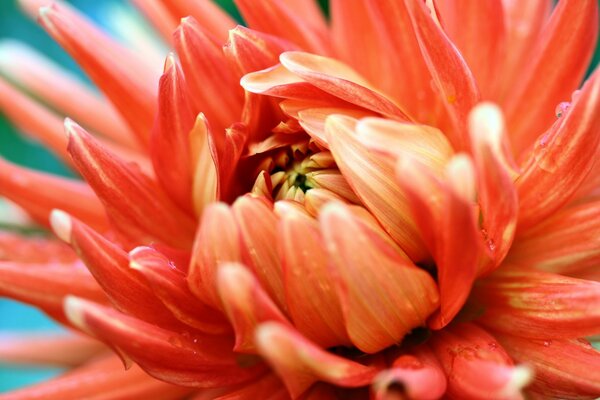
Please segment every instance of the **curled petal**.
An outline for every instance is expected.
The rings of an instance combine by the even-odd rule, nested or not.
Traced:
[[[242,367],[231,349],[232,343],[227,336],[213,336],[184,333],[176,333],[122,314],[112,309],[74,297],[68,297],[65,302],[65,313],[74,325],[91,334],[127,355],[153,377],[178,385],[194,387],[212,387],[233,385],[254,379],[263,369],[261,365],[255,365]]]
[[[568,208],[555,214],[532,229],[524,236],[519,238],[513,246],[509,254],[509,262],[557,273],[566,274],[572,274],[590,268],[596,268],[600,262],[600,201],[594,201]]]
[[[476,285],[473,295],[486,312],[477,320],[491,329],[525,337],[544,339],[549,337],[556,338],[568,338],[589,336],[600,333],[600,283],[519,268],[511,270],[502,270]]]
[[[26,400],[49,399],[54,398],[64,400],[71,400],[109,398],[150,398],[158,400],[176,400],[189,393],[192,389],[175,386],[150,377],[141,368],[134,366],[127,371],[123,370],[120,360],[116,357],[112,356],[98,359],[58,377],[18,390],[0,395],[0,400]]]
[[[39,21],[58,43],[73,56],[90,77],[106,95],[119,111],[132,130],[144,144],[148,140],[155,113],[155,102],[156,98],[154,86],[156,79],[154,73],[142,60],[112,40],[71,8],[53,2],[52,5],[40,8]]]
[[[391,157],[385,157],[372,151],[359,141],[355,132],[356,120],[352,118],[338,115],[328,117],[326,124],[326,135],[332,153],[340,170],[350,185],[365,205],[374,215],[390,235],[414,261],[419,261],[427,258],[427,251],[419,235],[410,211],[409,205],[405,195],[393,177],[393,168],[394,162]]]
[[[197,233],[192,252],[192,259],[190,263],[190,268],[187,278],[188,284],[194,295],[210,306],[217,308],[223,308],[217,290],[217,271],[221,262],[241,262],[242,258],[239,237],[239,230],[230,207],[222,203],[214,203],[207,206],[203,214]]]
[[[156,297],[154,293],[137,273],[129,268],[129,259],[127,253],[82,223],[63,212],[55,210],[51,216],[52,228],[60,238],[71,245],[110,299],[119,310],[156,324],[178,327],[181,325]]]
[[[593,0],[565,0],[556,6],[549,21],[545,24],[535,45],[527,56],[527,64],[519,73],[519,79],[511,89],[511,93],[506,105],[508,126],[516,152],[520,154],[530,146],[540,134],[550,127],[554,118],[552,112],[559,103],[567,100],[571,92],[577,89],[585,73],[596,46],[598,27],[598,2]],[[553,65],[561,65],[561,68],[554,68]]]
[[[141,273],[154,293],[178,320],[202,332],[209,334],[221,334],[230,332],[229,325],[221,313],[207,306],[194,297],[187,285],[184,274],[175,268],[170,260],[161,253],[149,247],[138,247],[129,254],[131,268]]]
[[[322,381],[345,387],[357,387],[369,384],[379,370],[373,366],[366,366],[350,360],[329,353],[321,349],[290,328],[275,322],[268,322],[260,325],[256,334],[256,341],[260,354],[270,363],[287,387],[292,397],[297,398],[313,384],[318,381]]]
[[[582,339],[570,340],[549,339],[545,340],[535,340],[504,334],[495,334],[499,341],[515,361],[526,363],[535,370],[535,376],[529,391],[540,395],[544,398],[561,398],[566,399],[589,398],[597,398],[600,394],[600,352],[592,347],[588,342]]]
[[[217,287],[226,313],[235,330],[236,338],[235,351],[251,353],[256,353],[254,333],[259,324],[268,321],[272,321],[291,326],[285,317],[269,297],[256,279],[246,267],[238,264],[225,264],[220,267],[217,273]]]
[[[532,373],[528,368],[521,366],[514,366],[512,360],[496,339],[487,332],[473,324],[457,324],[434,334],[428,343],[438,358],[448,378],[448,388],[446,394],[454,398],[477,399],[487,399],[491,398],[504,399],[522,399],[521,390],[531,381]]]
[[[188,248],[191,244],[196,222],[176,206],[170,200],[157,184],[136,168],[119,159],[104,148],[79,126],[67,119],[64,127],[69,135],[69,151],[79,171],[94,190],[103,203],[113,224],[126,239],[138,244],[159,241],[177,248]]]
[[[505,136],[505,130],[503,118],[500,110],[497,106],[486,103],[482,103],[473,109],[470,115],[469,123],[475,167],[478,181],[478,199],[482,216],[482,224],[485,228],[487,235],[487,246],[494,259],[493,267],[500,264],[508,252],[513,241],[519,211],[517,191],[513,182],[515,173],[513,167],[514,163],[511,158]]]
[[[536,143],[520,177],[516,182],[519,195],[520,210],[519,217],[519,230],[522,232],[550,215],[570,200],[593,167],[600,141],[600,137],[597,133],[600,128],[600,113],[597,112],[600,105],[600,70],[597,70],[584,85],[580,93],[576,94],[573,102],[569,108]]]
[[[342,308],[349,338],[361,350],[368,353],[375,353],[395,343],[400,342],[404,335],[416,327],[422,326],[427,318],[439,306],[439,296],[433,279],[423,270],[417,268],[400,253],[395,253],[378,232],[358,222],[359,218],[351,213],[348,207],[336,203],[332,203],[323,209],[319,217],[324,240],[330,259],[331,271]],[[375,270],[372,265],[378,266]]]
[[[335,292],[335,288],[328,270],[328,258],[323,243],[323,238],[319,230],[317,222],[304,213],[299,211],[287,202],[276,202],[275,207],[276,212],[280,215],[279,232],[281,239],[280,249],[283,262],[283,275],[286,299],[290,316],[296,328],[310,340],[324,347],[343,344],[351,344],[345,329],[340,303]],[[304,250],[299,252],[299,248]]]

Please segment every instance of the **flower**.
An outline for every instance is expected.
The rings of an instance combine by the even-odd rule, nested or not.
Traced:
[[[27,11],[39,14],[40,23],[74,57],[106,97],[101,98],[24,47],[10,45],[20,61],[4,66],[5,72],[38,100],[0,80],[0,106],[15,123],[61,155],[86,183],[36,172],[2,161],[0,192],[73,249],[51,238],[33,239],[12,232],[2,235],[1,294],[32,304],[78,333],[67,337],[14,338],[0,352],[5,359],[63,363],[76,368],[64,376],[0,398],[52,397],[159,398],[415,398],[594,398],[600,395],[600,355],[585,339],[600,333],[598,173],[600,78],[597,71],[577,90],[595,46],[598,24],[596,0],[563,0],[551,11],[550,1],[331,1],[331,24],[310,1],[235,1],[249,28],[240,27],[209,1],[135,2],[177,52],[168,56],[158,84],[150,61],[104,35],[80,14],[62,3],[21,0]],[[107,347],[131,370],[121,371]]]

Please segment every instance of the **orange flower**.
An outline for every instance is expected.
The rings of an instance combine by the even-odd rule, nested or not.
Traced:
[[[64,338],[15,336],[0,347],[0,358],[14,362],[58,363],[74,369],[58,378],[0,398],[155,398],[159,399],[354,398],[469,399],[594,398],[600,395],[600,354],[584,339],[600,334],[598,154],[600,142],[600,71],[578,89],[595,46],[598,27],[597,0],[562,0],[552,11],[552,1],[466,0],[332,0],[330,24],[312,1],[235,0],[249,28],[239,27],[210,1],[134,1],[177,53],[168,55],[159,80],[154,71],[152,48],[142,55],[108,37],[68,5],[37,0],[21,0],[25,10],[38,16],[45,29],[70,53],[103,93],[103,98],[31,50],[14,43],[3,44],[2,51],[15,55],[15,62],[0,65],[12,82],[0,80],[0,108],[20,127],[61,156],[86,181],[62,179],[1,161],[0,194],[18,205],[36,222],[52,229],[60,241],[4,232],[0,238],[0,294],[34,305],[74,331]],[[22,217],[7,220],[15,228],[28,221]],[[117,367],[114,352],[129,370]]]

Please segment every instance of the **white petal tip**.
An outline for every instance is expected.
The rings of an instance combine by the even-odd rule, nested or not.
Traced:
[[[63,306],[65,315],[70,322],[75,326],[85,331],[85,319],[82,305],[82,301],[80,298],[73,296],[68,296],[64,299]]]
[[[52,229],[59,239],[67,243],[71,243],[71,239],[72,223],[71,218],[68,214],[63,211],[54,209],[50,215],[50,224]]]

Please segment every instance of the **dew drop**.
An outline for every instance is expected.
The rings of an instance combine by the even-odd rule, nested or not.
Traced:
[[[496,249],[496,245],[493,239],[491,239],[491,238],[487,240],[487,245],[490,251],[494,252]]]
[[[499,345],[495,342],[489,342],[488,345],[491,350],[496,350],[498,346]]]
[[[543,342],[543,346],[545,347],[549,347],[552,343],[552,341],[550,340],[546,340]]]
[[[558,104],[555,109],[555,113],[557,118],[561,118],[566,112],[569,108],[571,104],[570,102],[562,102]]]

